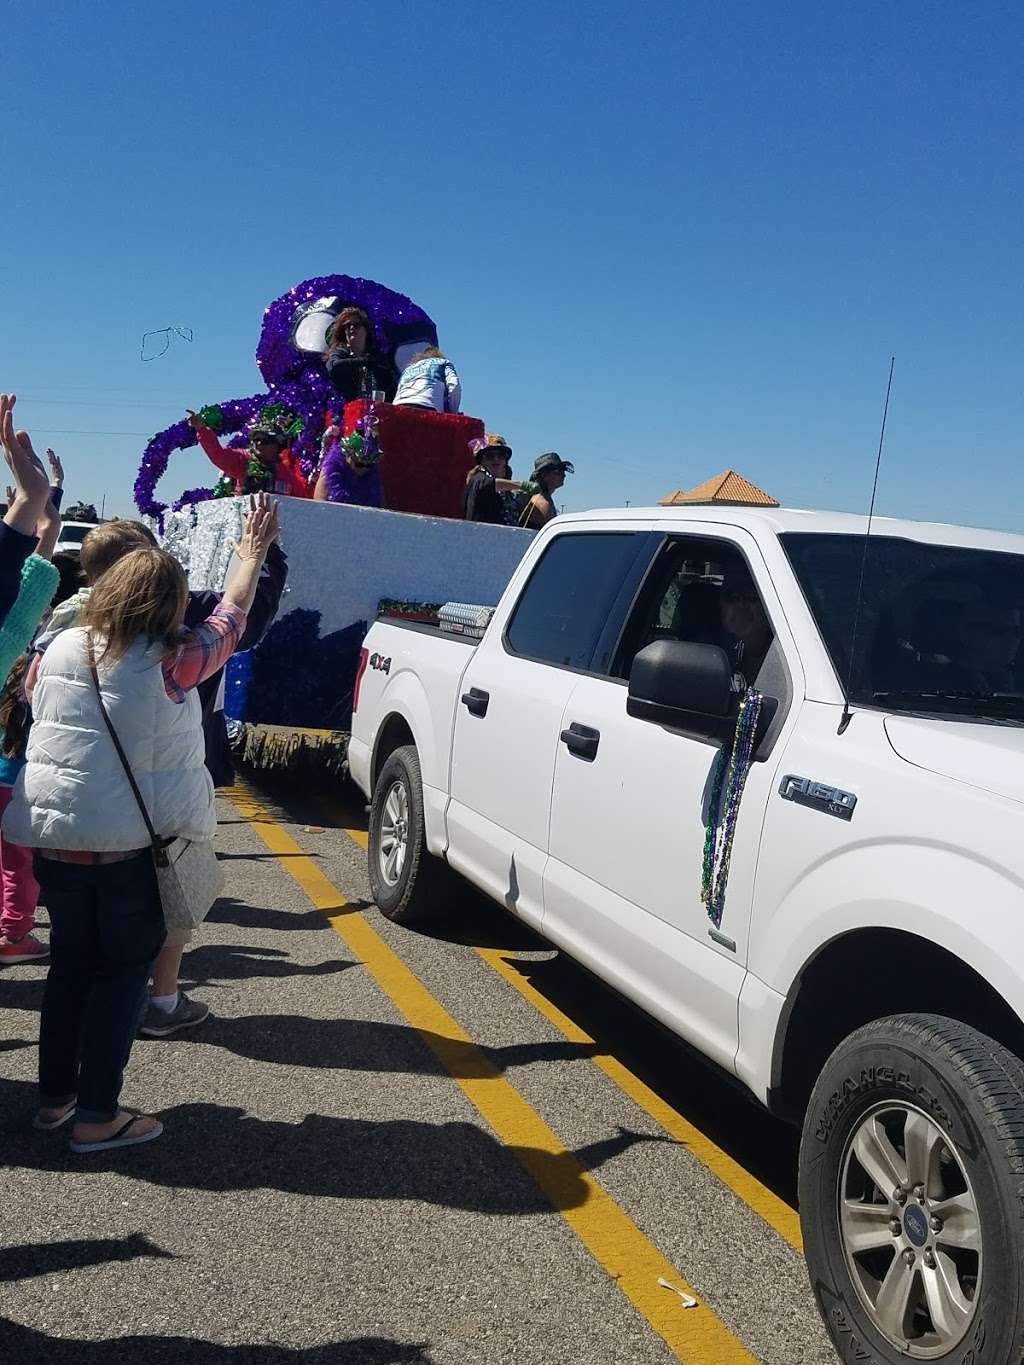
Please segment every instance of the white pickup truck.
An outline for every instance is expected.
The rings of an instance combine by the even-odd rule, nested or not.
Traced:
[[[443,879],[457,872],[651,1014],[778,1112],[802,1122],[800,1202],[811,1287],[843,1361],[927,1360],[968,1365],[1020,1365],[1024,1336],[1024,536],[875,519],[819,513],[698,507],[598,512],[558,518],[533,541],[478,642],[425,625],[377,621],[365,639],[349,754],[352,776],[370,799],[369,877],[380,910],[402,923],[444,907]]]

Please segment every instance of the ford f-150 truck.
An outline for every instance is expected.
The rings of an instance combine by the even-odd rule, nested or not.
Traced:
[[[1024,1353],[1024,535],[830,514],[722,507],[594,512],[557,519],[532,542],[479,640],[424,624],[376,622],[365,639],[349,754],[352,776],[370,799],[369,871],[377,905],[396,922],[423,918],[446,903],[445,878],[464,877],[742,1082],[770,1109],[803,1123],[798,1186],[810,1283],[843,1360],[1009,1365]]]

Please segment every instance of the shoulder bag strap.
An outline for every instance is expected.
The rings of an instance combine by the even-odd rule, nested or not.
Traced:
[[[91,638],[87,642],[87,650],[90,673],[94,684],[100,710],[103,720],[117,753],[149,834],[154,854],[158,861],[166,862],[165,841],[161,840],[154,829],[146,806],[123,748],[107,711],[103,698],[95,660]]]

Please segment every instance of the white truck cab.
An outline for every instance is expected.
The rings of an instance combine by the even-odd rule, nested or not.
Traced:
[[[777,1111],[803,1122],[801,1205],[811,1282],[836,1345],[846,1360],[1018,1361],[1024,1341],[1024,716],[1024,536],[874,519],[803,511],[698,508],[611,510],[559,518],[530,545],[479,643],[428,627],[379,620],[366,637],[349,754],[352,776],[371,799],[369,874],[380,909],[401,922],[437,908],[439,879],[457,872],[636,1002]]]

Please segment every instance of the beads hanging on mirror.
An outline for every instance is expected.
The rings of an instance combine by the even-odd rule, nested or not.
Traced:
[[[708,807],[703,857],[701,899],[714,926],[721,927],[736,824],[740,802],[752,758],[763,699],[759,692],[750,687],[741,700],[732,744],[723,744],[716,758]]]

